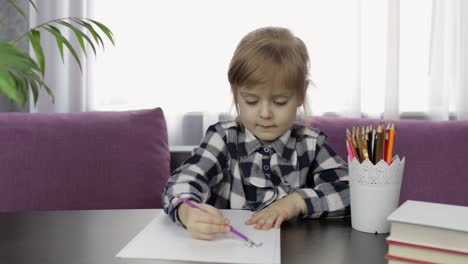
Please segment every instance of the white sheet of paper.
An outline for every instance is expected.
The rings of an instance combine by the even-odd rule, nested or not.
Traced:
[[[180,261],[191,261],[225,263],[280,263],[280,229],[273,229],[266,231],[256,230],[251,226],[247,226],[243,223],[251,216],[252,212],[244,210],[221,210],[225,216],[229,219],[233,227],[257,243],[264,243],[259,247],[247,247],[244,241],[235,235],[230,233],[223,237],[213,240],[208,241],[204,240],[199,240],[192,238],[187,230],[174,224],[167,215],[162,212],[154,219],[116,255],[120,258],[157,259]]]

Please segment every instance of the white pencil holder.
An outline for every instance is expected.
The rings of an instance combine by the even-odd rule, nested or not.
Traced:
[[[391,164],[387,164],[383,159],[375,165],[367,159],[361,163],[354,158],[351,162],[348,157],[350,183],[351,214],[352,228],[360,231],[370,233],[390,233],[390,224],[387,218],[398,206],[405,161],[404,156],[402,160],[397,155],[393,157]]]

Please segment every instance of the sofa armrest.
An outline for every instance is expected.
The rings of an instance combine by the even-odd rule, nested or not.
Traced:
[[[162,208],[161,195],[169,174],[169,155],[167,130],[163,112],[159,107],[154,109],[116,112],[59,113],[49,114],[13,113],[0,114],[0,202],[0,211],[96,209]]]

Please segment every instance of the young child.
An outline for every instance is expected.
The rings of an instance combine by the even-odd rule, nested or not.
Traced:
[[[297,217],[311,218],[347,215],[350,211],[350,203],[348,183],[348,169],[346,164],[326,142],[326,135],[317,129],[307,127],[302,124],[295,123],[297,110],[305,103],[308,84],[308,72],[309,58],[305,44],[287,29],[275,27],[267,27],[258,29],[246,35],[237,46],[229,67],[228,76],[238,115],[235,121],[217,123],[209,127],[199,146],[185,163],[173,172],[168,181],[163,194],[164,210],[176,223],[185,226],[192,236],[199,239],[213,239],[229,232],[229,223],[218,209],[246,209],[255,212],[244,224],[256,226],[253,228],[266,230],[280,227],[282,222]],[[194,209],[181,202],[176,195],[190,200],[204,210]]]

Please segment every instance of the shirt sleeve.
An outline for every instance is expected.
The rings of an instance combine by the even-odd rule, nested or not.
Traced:
[[[226,152],[227,154],[226,142],[224,141],[220,127],[212,124],[208,129],[199,146],[193,152],[192,156],[185,161],[180,167],[172,172],[164,189],[163,196],[163,202],[164,212],[169,215],[172,220],[176,223],[183,226],[177,215],[177,209],[181,202],[175,195],[179,195],[183,198],[201,203],[206,203],[211,193],[211,188],[220,182],[223,177],[223,170],[227,165]]]
[[[349,215],[350,211],[349,179],[348,172],[348,167],[346,163],[326,142],[326,135],[322,132],[320,132],[315,145],[315,156],[311,163],[308,175],[307,186],[308,187],[296,190],[304,200],[306,205],[306,212],[304,216],[308,218],[329,217],[333,217]]]

